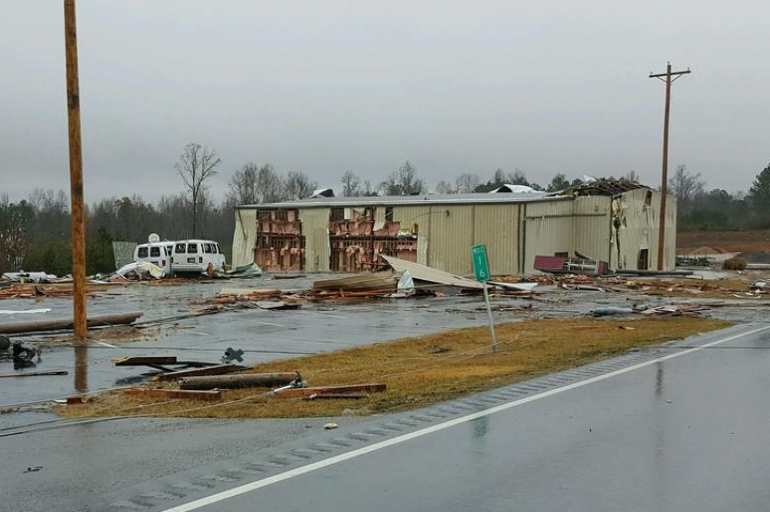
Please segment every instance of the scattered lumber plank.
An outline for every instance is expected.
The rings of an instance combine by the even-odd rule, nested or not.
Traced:
[[[363,384],[339,385],[298,388],[290,388],[275,391],[275,396],[282,398],[289,398],[308,397],[313,395],[333,394],[355,392],[365,392],[369,393],[376,392],[382,392],[386,390],[386,384],[382,383],[367,383]]]
[[[337,292],[362,292],[391,293],[396,291],[398,280],[401,274],[385,273],[361,274],[339,278],[315,281],[313,284],[313,289],[318,291]]]
[[[55,376],[68,375],[69,371],[61,370],[59,371],[44,371],[24,372],[9,374],[4,374],[0,375],[0,378],[30,377],[43,376]]]
[[[177,364],[177,356],[129,356],[127,357],[112,358],[112,362],[117,366],[137,366],[154,365]]]
[[[127,394],[138,395],[153,397],[178,398],[204,400],[218,400],[222,398],[222,392],[210,390],[191,390],[169,389],[135,388],[130,388],[123,391]]]
[[[201,368],[188,369],[164,373],[153,376],[151,380],[158,381],[176,380],[184,377],[199,376],[218,375],[235,372],[243,369],[243,367],[232,364],[222,364],[218,365],[214,365]]]
[[[21,322],[5,324],[0,325],[0,333],[10,334],[58,330],[74,329],[73,319],[69,318],[68,319],[52,320],[45,320],[29,322]],[[144,314],[141,312],[128,313],[94,316],[87,319],[87,324],[89,327],[129,324]]]
[[[186,390],[217,389],[227,389],[282,386],[290,383],[297,378],[297,373],[263,373],[259,374],[249,374],[206,376],[193,376],[180,379],[180,388]]]

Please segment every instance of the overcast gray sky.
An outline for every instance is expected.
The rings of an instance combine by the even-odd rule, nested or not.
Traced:
[[[138,194],[151,201],[182,190],[174,166],[185,143],[193,141],[218,150],[223,162],[211,188],[221,196],[232,173],[246,162],[271,163],[280,171],[302,170],[321,185],[336,187],[346,169],[376,183],[409,159],[430,186],[468,171],[489,179],[496,168],[524,171],[529,179],[545,185],[554,174],[620,176],[634,169],[645,184],[659,185],[665,84],[646,75],[664,71],[669,59],[675,69],[693,69],[673,85],[670,170],[681,164],[703,175],[708,187],[745,191],[770,160],[768,129],[770,106],[767,30],[770,4],[759,0],[724,2],[654,0],[514,1],[301,1],[179,0],[116,2],[77,0],[85,191],[88,203],[107,197]],[[69,190],[62,0],[4,0],[0,17],[0,192],[20,200],[36,187]]]

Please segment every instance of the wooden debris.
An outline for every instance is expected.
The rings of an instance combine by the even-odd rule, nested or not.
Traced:
[[[62,370],[60,371],[42,371],[26,372],[22,372],[10,374],[4,374],[0,375],[0,378],[30,377],[43,376],[57,376],[68,375],[70,372]]]
[[[364,392],[370,393],[375,392],[382,392],[386,390],[386,384],[382,383],[367,383],[365,384],[339,385],[299,388],[291,388],[276,390],[275,395],[280,398],[289,398],[308,397],[312,395],[320,395],[329,393]]]
[[[218,375],[235,372],[243,369],[243,367],[232,364],[223,364],[219,365],[213,365],[200,368],[188,369],[164,373],[153,376],[151,380],[160,381],[177,380],[184,377],[199,376]]]
[[[112,361],[116,366],[127,366],[150,365],[156,365],[177,364],[177,356],[130,356],[128,357],[113,358]]]
[[[169,389],[137,388],[130,388],[123,391],[127,394],[140,395],[151,397],[180,398],[188,399],[207,400],[212,401],[222,399],[222,391],[204,390],[191,390]]]
[[[9,334],[73,329],[73,321],[70,317],[69,319],[36,321],[5,324],[0,325],[0,333]],[[131,313],[126,313],[107,315],[95,316],[88,318],[87,323],[88,327],[118,325],[129,324],[144,314],[141,312],[133,312]]]
[[[297,373],[261,373],[259,374],[245,374],[231,375],[187,377],[180,379],[180,388],[192,390],[209,389],[227,389],[282,386],[290,383],[297,378]]]
[[[313,286],[313,290],[332,292],[374,292],[382,294],[388,293],[392,293],[396,291],[400,274],[388,273],[379,273],[361,274],[345,277],[333,279],[314,281]]]
[[[366,393],[324,393],[320,394],[314,394],[302,399],[306,400],[329,399],[360,399],[367,398],[369,395]]]

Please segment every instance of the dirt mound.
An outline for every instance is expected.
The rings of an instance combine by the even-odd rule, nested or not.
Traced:
[[[693,248],[678,248],[677,253],[682,254],[697,256],[717,254],[722,254],[726,252],[723,248],[719,248],[704,246]]]
[[[770,231],[686,231],[677,233],[677,251],[682,254],[699,254],[702,249],[706,248],[717,251],[710,254],[717,254],[721,252],[759,252],[770,251]]]

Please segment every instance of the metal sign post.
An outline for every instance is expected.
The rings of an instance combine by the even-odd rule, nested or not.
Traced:
[[[486,245],[474,245],[472,248],[472,254],[474,269],[476,280],[482,282],[486,308],[487,310],[492,342],[492,351],[496,353],[497,347],[496,338],[490,304],[487,283],[490,277],[490,273],[486,249]]]

